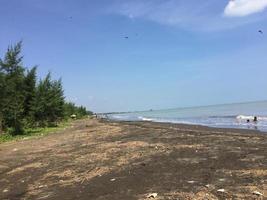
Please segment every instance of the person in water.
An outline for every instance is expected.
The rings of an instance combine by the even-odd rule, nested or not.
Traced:
[[[255,122],[259,121],[258,120],[256,115],[253,120]]]

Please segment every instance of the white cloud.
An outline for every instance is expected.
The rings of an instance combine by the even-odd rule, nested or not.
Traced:
[[[159,0],[139,0],[129,1],[119,1],[119,3],[114,6],[114,11],[131,19],[136,19],[141,18],[156,22],[161,24],[170,25],[182,25],[186,23],[190,23],[193,21],[199,20],[200,18],[204,18],[211,15],[205,11],[214,3],[210,0],[208,0],[200,4],[196,4],[191,0],[163,0],[165,1]]]
[[[206,0],[196,4],[196,0],[116,0],[109,9],[109,13],[118,14],[127,17],[131,20],[142,20],[151,21],[159,24],[177,27],[188,30],[205,31],[218,31],[230,29],[240,26],[256,22],[261,20],[266,19],[267,15],[263,14],[244,18],[242,17],[235,18],[225,17],[222,16],[222,11],[225,7],[225,2],[223,1]],[[234,0],[229,3],[225,11],[227,16],[233,15],[233,10],[237,9],[237,5],[240,5],[240,2],[248,2],[249,0]],[[262,1],[266,2],[267,0],[250,0],[252,3],[252,5],[257,4]],[[231,8],[228,8],[230,4]],[[230,13],[229,9],[232,11]]]
[[[230,0],[230,1],[227,5],[224,11],[224,15],[226,16],[233,17],[240,17],[249,15],[263,11],[266,7],[267,9],[267,0]]]

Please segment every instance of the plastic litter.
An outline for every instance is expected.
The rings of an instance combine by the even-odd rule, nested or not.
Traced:
[[[156,193],[151,193],[147,195],[147,198],[156,198],[158,194]]]
[[[225,189],[219,189],[216,191],[224,193],[225,191]]]
[[[253,194],[259,196],[263,196],[263,194],[257,191],[254,191]]]

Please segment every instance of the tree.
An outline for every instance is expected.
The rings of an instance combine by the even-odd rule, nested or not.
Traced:
[[[52,80],[50,73],[36,84],[37,74],[36,76],[37,67],[34,67],[26,72],[26,68],[22,65],[23,56],[21,56],[22,42],[19,42],[13,46],[8,47],[7,51],[3,59],[0,59],[0,134],[3,129],[11,129],[13,135],[23,133],[23,129],[27,127],[26,125],[44,126],[56,124],[65,117],[69,118],[71,114],[76,114],[79,118],[87,114],[86,107],[78,107],[74,104],[65,102],[64,93],[61,80]]]
[[[0,134],[2,133],[3,129],[3,111],[5,94],[6,93],[5,90],[5,86],[4,73],[0,71]]]
[[[35,119],[39,125],[44,126],[48,124],[52,124],[55,123],[63,118],[64,114],[64,92],[62,86],[61,80],[53,81],[51,79],[51,75],[49,72],[48,74],[45,78],[45,79],[40,81],[37,87],[34,108],[34,115]]]
[[[69,118],[71,115],[75,114],[77,118],[81,118],[87,115],[89,115],[92,113],[89,111],[87,111],[85,107],[81,106],[77,106],[73,103],[71,102],[67,102],[69,103],[65,103],[64,108],[64,114],[65,118]]]
[[[23,56],[20,55],[21,51],[22,43],[21,41],[14,46],[10,46],[7,51],[3,60],[0,58],[0,71],[4,74],[5,86],[4,84],[5,90],[5,96],[2,101],[2,113],[4,113],[3,118],[4,126],[12,127],[14,129],[13,134],[20,134],[23,130],[22,121],[23,123],[23,116],[24,108],[23,110],[24,100],[24,87],[23,89],[24,81],[24,69],[22,66],[22,62]]]
[[[76,109],[75,104],[71,102],[68,102],[64,104],[64,116],[66,119],[70,117],[71,115],[76,114]]]
[[[24,81],[25,98],[24,105],[24,113],[23,113],[26,118],[28,122],[28,123],[32,124],[33,122],[33,114],[32,110],[34,103],[34,101],[36,97],[36,77],[37,77],[36,73],[37,67],[33,67],[32,69],[28,71]]]
[[[60,120],[63,119],[64,115],[64,106],[65,100],[64,93],[62,85],[62,83],[61,79],[52,82],[50,101],[51,105],[51,111],[49,117],[49,122],[55,122]]]
[[[81,117],[86,116],[87,115],[87,111],[85,107],[81,106],[79,107],[78,108],[78,113],[80,116]]]

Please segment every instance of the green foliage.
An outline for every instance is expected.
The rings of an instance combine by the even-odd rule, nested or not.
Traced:
[[[1,71],[5,71],[8,74],[21,73],[19,74],[23,73],[24,69],[21,66],[22,61],[23,57],[23,56],[20,55],[22,46],[22,41],[21,41],[14,46],[12,46],[8,47],[7,52],[5,55],[4,60],[0,59],[0,63]]]
[[[4,76],[3,72],[0,71],[0,134],[1,134],[3,127],[3,115],[4,99],[6,91]]]
[[[37,66],[29,70],[22,65],[23,57],[21,54],[22,42],[20,42],[15,45],[8,47],[7,51],[3,59],[0,59],[0,134],[2,129],[9,132],[12,135],[26,134],[25,129],[32,127],[38,127],[55,126],[64,119],[68,119],[71,115],[75,114],[79,118],[88,114],[85,107],[76,107],[74,104],[65,102],[63,86],[61,80],[52,80],[50,72],[46,77],[37,83]]]
[[[37,74],[36,76],[37,67],[35,67],[30,70],[29,69],[25,77],[24,82],[25,97],[24,106],[24,116],[26,116],[28,121],[31,122],[32,122],[33,118],[33,111],[32,109],[35,101],[36,95],[36,84]]]
[[[71,102],[68,102],[64,104],[64,116],[67,117],[68,117],[76,113],[76,109],[75,104]]]
[[[38,85],[36,91],[36,96],[35,101],[33,107],[34,116],[34,120],[36,121],[39,126],[53,125],[55,123],[63,119],[64,115],[64,92],[62,86],[61,80],[56,81],[52,81],[51,79],[51,75],[52,74],[48,73],[44,80],[41,80]]]
[[[91,113],[88,113],[88,112],[85,107],[81,106],[77,106],[73,103],[71,102],[69,102],[64,104],[64,116],[68,118],[69,117],[72,115],[76,115],[76,119],[77,117],[78,119],[83,117],[87,115],[91,115]]]
[[[39,137],[47,135],[55,132],[58,131],[62,130],[70,124],[69,121],[63,121],[56,127],[46,127],[30,128],[26,128],[23,135],[15,135],[15,136],[10,133],[10,131],[12,130],[8,129],[5,134],[0,135],[0,143],[2,143],[10,141],[17,140],[26,139],[34,137]]]
[[[18,134],[22,132],[23,122],[24,103],[25,97],[23,85],[24,77],[24,69],[22,66],[22,56],[20,56],[21,50],[21,42],[20,42],[14,46],[9,47],[5,56],[4,60],[0,59],[0,70],[4,75],[4,80],[5,82],[4,87],[5,87],[4,91],[4,95],[5,95],[2,99],[2,108],[1,108],[3,116],[3,125],[9,127],[13,127],[13,134]]]

